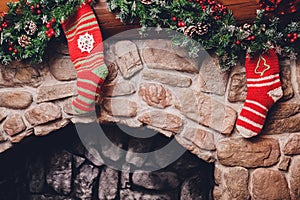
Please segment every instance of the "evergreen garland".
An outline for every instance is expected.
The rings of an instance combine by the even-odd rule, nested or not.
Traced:
[[[261,53],[266,51],[271,48],[275,48],[279,55],[294,58],[300,51],[300,22],[281,23],[279,18],[275,17],[267,17],[265,10],[258,10],[253,24],[246,24],[238,26],[232,14],[224,5],[220,4],[213,0],[108,0],[108,4],[110,11],[117,13],[117,17],[124,23],[131,23],[138,19],[143,29],[150,27],[167,28],[178,31],[183,33],[183,35],[173,37],[173,41],[175,45],[188,47],[191,56],[196,56],[199,51],[203,49],[208,50],[214,50],[219,58],[220,64],[223,69],[228,69],[237,64],[238,56],[241,52],[246,52],[253,56],[257,53]],[[193,40],[188,39],[193,37]]]
[[[0,59],[2,64],[7,65],[13,60],[28,60],[32,63],[41,62],[43,57],[44,51],[49,41],[54,37],[59,37],[61,33],[60,24],[70,16],[85,0],[21,0],[15,3],[10,2],[7,4],[9,9],[7,13],[2,12],[0,19]]]

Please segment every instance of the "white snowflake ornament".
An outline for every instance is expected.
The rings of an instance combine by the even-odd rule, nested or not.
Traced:
[[[83,54],[83,52],[87,52],[90,53],[94,47],[94,43],[95,43],[93,36],[93,35],[86,33],[84,35],[80,35],[77,41],[78,43],[78,47],[81,51]]]

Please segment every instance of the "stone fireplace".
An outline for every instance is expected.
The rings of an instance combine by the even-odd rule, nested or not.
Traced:
[[[285,59],[280,60],[284,96],[270,111],[265,127],[261,135],[252,139],[242,139],[235,127],[235,121],[244,101],[247,90],[243,61],[229,72],[220,70],[217,59],[204,53],[197,59],[191,59],[184,49],[172,47],[170,41],[145,39],[146,40],[132,40],[106,41],[106,62],[109,67],[109,75],[102,89],[97,121],[101,124],[121,124],[131,128],[145,127],[160,133],[150,139],[157,145],[165,140],[174,140],[188,151],[168,168],[163,167],[164,171],[135,173],[123,173],[103,165],[103,149],[96,151],[90,149],[85,153],[75,148],[65,149],[63,145],[57,148],[51,147],[54,153],[46,157],[46,161],[41,162],[37,157],[42,155],[34,151],[32,159],[38,160],[29,166],[28,184],[30,189],[28,195],[37,199],[52,199],[81,198],[87,194],[87,199],[135,199],[200,199],[228,199],[299,199],[300,178],[300,110],[299,97],[300,75],[300,61]],[[60,131],[74,132],[74,124],[84,124],[88,126],[96,120],[91,116],[82,117],[74,115],[70,106],[71,99],[76,93],[76,74],[70,61],[66,45],[55,44],[47,61],[37,66],[14,63],[10,66],[0,68],[0,120],[1,124],[0,139],[0,150],[3,155],[7,155],[19,148],[26,150],[27,141],[33,139],[37,141],[66,136],[61,140],[72,142],[76,134],[63,133]],[[127,138],[125,147],[137,151],[151,149],[147,143],[133,142]],[[124,141],[124,136],[117,131],[110,131],[115,141]],[[100,191],[98,186],[108,182],[115,185]],[[209,175],[213,176],[214,182],[211,187]],[[61,184],[66,183],[62,179],[70,180],[64,188]],[[47,164],[56,168],[47,170]],[[133,157],[125,161],[132,164]],[[9,184],[5,184],[7,189],[0,194],[9,190]],[[201,183],[207,182],[204,190]],[[135,161],[145,164],[146,160]],[[110,154],[108,158],[118,156]],[[39,167],[42,162],[45,167]],[[114,194],[109,188],[114,188]],[[171,168],[178,165],[178,169]],[[43,172],[35,169],[43,169]],[[202,186],[196,187],[198,183]]]

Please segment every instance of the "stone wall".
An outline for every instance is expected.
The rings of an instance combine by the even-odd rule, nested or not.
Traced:
[[[156,200],[173,200],[177,199],[186,200],[190,199],[205,200],[212,199],[213,177],[213,164],[208,164],[198,158],[189,152],[185,152],[177,161],[159,171],[153,172],[137,170],[133,172],[119,171],[113,167],[104,165],[104,162],[117,162],[121,160],[127,165],[135,166],[132,160],[128,160],[128,155],[109,149],[101,152],[94,150],[87,151],[81,142],[78,136],[74,125],[68,125],[68,126],[48,136],[37,139],[33,139],[16,147],[13,151],[7,151],[0,155],[1,168],[0,175],[0,200],[76,200],[91,199],[110,200],[117,199],[126,200],[131,199]],[[110,137],[113,143],[125,146],[131,143],[142,143],[146,146],[159,147],[159,142],[168,142],[171,140],[159,134],[153,138],[139,139],[131,137],[125,134],[115,125],[105,125],[106,128],[111,130]],[[157,164],[147,160],[148,164]],[[97,134],[90,132],[87,134]]]
[[[144,125],[161,133],[168,137],[174,137],[181,145],[206,162],[215,164],[215,178],[214,199],[299,199],[300,195],[298,191],[299,186],[300,150],[300,113],[299,94],[300,74],[299,61],[291,60],[281,60],[281,75],[284,93],[284,97],[270,111],[263,133],[258,137],[251,139],[242,139],[235,128],[235,123],[238,113],[241,109],[247,89],[245,83],[245,70],[242,63],[229,72],[220,71],[216,57],[209,57],[205,52],[197,59],[190,59],[185,50],[171,47],[170,42],[165,40],[158,41],[146,40],[132,41],[124,40],[113,43],[106,43],[106,61],[109,68],[109,76],[102,89],[103,93],[99,103],[100,107],[99,122],[117,122],[132,127],[138,127]],[[70,100],[76,93],[75,83],[76,75],[71,64],[65,47],[56,48],[55,56],[51,51],[52,56],[47,63],[43,63],[44,67],[20,66],[13,65],[7,69],[1,68],[0,78],[1,96],[0,100],[1,140],[0,149],[2,153],[29,135],[42,136],[65,126],[70,122],[90,122],[92,118],[75,116],[70,107]]]

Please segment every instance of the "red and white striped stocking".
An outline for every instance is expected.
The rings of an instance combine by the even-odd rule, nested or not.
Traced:
[[[260,57],[250,58],[247,54],[245,65],[246,70],[247,86],[248,90],[246,100],[236,123],[236,126],[239,132],[243,137],[248,138],[258,135],[261,131],[265,122],[266,116],[269,110],[273,105],[277,101],[282,97],[283,93],[280,80],[278,57],[273,49],[272,49],[267,52],[259,56]]]

